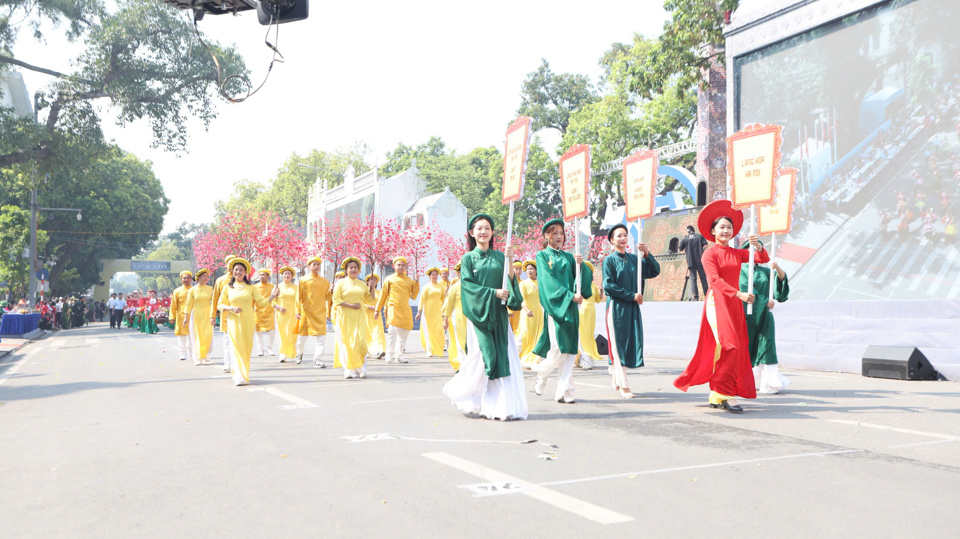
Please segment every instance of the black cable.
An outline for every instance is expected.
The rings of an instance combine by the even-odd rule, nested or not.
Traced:
[[[274,41],[278,43],[279,31],[279,5],[271,3],[272,8],[264,42],[267,47],[273,51],[273,56],[268,67],[268,71],[260,85],[255,89],[251,91],[252,86],[249,80],[245,76],[237,74],[230,75],[224,79],[218,59],[204,41],[199,31],[196,6],[194,12],[194,29],[198,40],[214,61],[217,71],[218,92],[231,103],[241,103],[255,94],[265,85],[275,63],[283,63],[285,59],[276,46],[268,41],[271,26],[276,26]],[[247,86],[247,93],[244,97],[236,98],[229,96],[226,92],[226,84],[233,79],[237,79]]]

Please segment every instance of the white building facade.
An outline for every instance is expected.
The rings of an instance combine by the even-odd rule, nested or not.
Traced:
[[[410,168],[389,178],[378,176],[376,168],[356,177],[353,167],[348,167],[344,174],[344,183],[331,189],[326,189],[326,183],[318,179],[309,191],[307,227],[307,241],[322,243],[323,222],[328,219],[335,220],[343,219],[360,221],[374,215],[384,219],[398,220],[404,230],[417,227],[424,227],[430,230],[442,230],[457,238],[465,232],[468,217],[467,209],[447,187],[443,192],[434,194],[428,193],[426,183],[414,163]],[[435,253],[429,253],[425,264],[421,264],[421,269],[441,264]],[[332,261],[327,261],[328,267],[332,268]],[[387,269],[385,275],[393,271]],[[421,275],[422,282],[427,279]]]

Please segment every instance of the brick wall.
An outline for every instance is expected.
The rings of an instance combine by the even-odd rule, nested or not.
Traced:
[[[701,88],[698,95],[697,151],[696,174],[699,182],[707,182],[707,202],[727,198],[726,149],[726,71],[717,61],[718,56],[713,56],[710,66],[701,73],[707,87]],[[708,56],[721,51],[712,47],[705,47],[702,53]]]

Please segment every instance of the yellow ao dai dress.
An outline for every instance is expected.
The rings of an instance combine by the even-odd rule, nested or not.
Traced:
[[[273,304],[278,307],[276,314],[277,325],[280,341],[279,356],[283,359],[295,358],[296,352],[297,329],[296,308],[298,286],[292,283],[288,285],[281,282],[278,286],[280,291],[278,296],[273,300]],[[283,312],[278,308],[284,308]]]
[[[192,348],[195,361],[205,361],[212,345],[213,327],[211,320],[214,316],[212,305],[213,287],[206,285],[197,285],[190,288],[186,302],[186,312],[189,317],[189,332],[192,342]]]
[[[368,324],[365,305],[369,297],[369,289],[364,281],[347,277],[340,280],[335,287],[333,294],[333,305],[336,310],[337,346],[339,359],[349,374],[359,374],[364,365],[368,344]],[[343,303],[352,304],[358,304],[362,307],[358,309],[343,307]]]
[[[218,308],[221,312],[221,321],[225,320],[233,354],[234,364],[233,374],[234,382],[241,386],[249,382],[250,357],[253,345],[257,314],[256,307],[261,307],[269,304],[269,300],[262,297],[254,285],[237,283],[224,287],[220,295]],[[236,313],[225,310],[224,307],[239,307],[242,312]]]
[[[420,324],[420,331],[421,343],[424,348],[427,357],[434,356],[438,357],[443,355],[444,345],[444,334],[442,322],[442,306],[444,294],[444,286],[439,283],[427,283],[423,288],[420,300],[421,317]]]

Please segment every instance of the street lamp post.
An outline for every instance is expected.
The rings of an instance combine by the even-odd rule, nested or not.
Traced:
[[[38,211],[62,211],[77,212],[77,217],[78,221],[82,220],[82,214],[80,209],[72,208],[46,208],[38,206],[36,186],[31,190],[31,200],[30,204],[31,208],[30,245],[30,268],[28,272],[29,294],[28,305],[32,307],[36,306],[35,298],[37,293],[35,270],[36,272],[37,252],[36,238],[37,234],[37,215]]]

